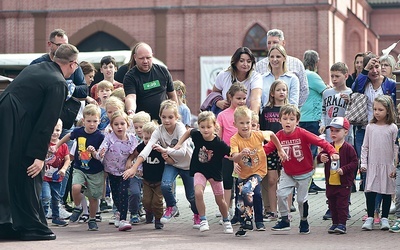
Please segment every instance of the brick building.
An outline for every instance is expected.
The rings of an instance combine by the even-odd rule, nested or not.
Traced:
[[[75,45],[82,51],[128,49],[139,41],[147,42],[152,46],[156,57],[162,60],[167,65],[174,79],[180,79],[186,83],[188,91],[187,98],[192,112],[196,114],[200,103],[200,56],[231,56],[238,47],[247,46],[260,56],[265,55],[265,36],[268,29],[277,28],[284,30],[288,54],[301,58],[305,50],[313,49],[319,52],[321,58],[319,72],[324,81],[329,81],[329,66],[338,61],[345,61],[353,72],[353,58],[356,53],[362,51],[378,52],[400,39],[399,27],[394,24],[400,23],[400,0],[390,0],[248,0],[244,1],[222,0],[177,0],[133,1],[116,0],[112,1],[100,0],[79,1],[75,0],[64,1],[46,0],[2,0],[0,4],[0,53],[17,53],[46,52],[46,42],[51,31],[56,28],[62,28],[68,32],[70,43]],[[400,46],[391,53],[395,56],[400,52]]]

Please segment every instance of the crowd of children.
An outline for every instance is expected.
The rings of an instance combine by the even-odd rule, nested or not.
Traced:
[[[92,97],[98,104],[87,104],[82,111],[82,124],[59,140],[62,123],[58,122],[49,143],[49,152],[46,158],[42,200],[45,213],[52,207],[52,225],[63,226],[69,225],[59,214],[60,191],[61,181],[72,159],[72,196],[74,208],[68,222],[88,222],[89,231],[97,231],[100,217],[100,203],[105,202],[106,188],[109,184],[114,207],[112,224],[120,231],[132,230],[132,225],[139,224],[143,214],[147,224],[154,223],[155,229],[162,229],[171,219],[179,214],[175,192],[176,179],[179,174],[183,182],[186,198],[193,213],[193,227],[202,232],[210,231],[203,194],[208,181],[210,184],[222,218],[223,233],[233,234],[233,225],[240,224],[235,236],[244,236],[255,227],[259,231],[265,231],[264,221],[278,221],[271,229],[275,231],[291,230],[290,206],[292,193],[295,189],[300,216],[299,233],[310,234],[308,191],[314,171],[314,160],[310,145],[321,147],[316,161],[324,164],[328,205],[332,220],[328,233],[346,234],[346,222],[348,218],[350,194],[359,162],[356,151],[352,144],[353,128],[345,116],[346,106],[351,99],[352,90],[345,85],[348,73],[345,63],[335,63],[331,68],[332,88],[324,91],[320,133],[326,133],[326,140],[298,126],[300,119],[300,111],[296,105],[288,104],[288,85],[279,79],[272,83],[267,105],[260,110],[260,116],[246,107],[247,88],[241,83],[234,81],[226,94],[230,106],[217,115],[210,111],[203,111],[198,115],[197,128],[191,128],[190,111],[186,104],[186,90],[183,81],[174,81],[179,103],[169,100],[162,102],[159,110],[160,124],[151,120],[149,114],[142,111],[130,116],[125,113],[124,94],[120,84],[112,79],[116,68],[115,59],[106,56],[100,65],[105,79],[92,87]],[[373,118],[366,127],[364,141],[362,145],[360,171],[366,172],[365,189],[368,216],[362,226],[362,230],[372,230],[374,225],[375,200],[377,195],[382,195],[382,215],[380,229],[400,233],[400,178],[395,179],[400,173],[398,164],[400,135],[395,124],[394,104],[390,96],[380,95],[373,99]],[[388,217],[391,200],[394,193],[396,197],[396,222],[390,227]],[[263,208],[262,185],[267,186],[268,215]],[[75,144],[70,153],[65,143],[74,139]],[[167,207],[163,212],[163,199]],[[87,206],[85,195],[90,202]],[[397,108],[400,114],[400,104]]]

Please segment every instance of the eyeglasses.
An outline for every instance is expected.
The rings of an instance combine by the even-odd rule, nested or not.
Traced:
[[[75,64],[76,64],[77,67],[79,67],[79,63],[76,61],[69,61],[70,63],[73,62]]]
[[[62,43],[56,43],[52,41],[50,41],[50,42],[58,47],[62,45]]]

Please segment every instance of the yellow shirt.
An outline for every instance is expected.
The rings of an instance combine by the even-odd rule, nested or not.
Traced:
[[[241,168],[241,173],[239,174],[239,178],[246,179],[252,175],[256,174],[263,178],[267,173],[267,165],[266,156],[263,147],[264,137],[263,132],[259,131],[252,131],[249,138],[242,138],[237,132],[230,140],[230,144],[231,150],[230,154],[239,153],[245,148],[249,148],[251,152],[249,156],[244,156],[238,164]]]
[[[339,160],[337,161],[331,161],[330,173],[329,182],[330,185],[341,185],[340,176],[337,172],[337,171],[340,167],[340,162]],[[335,145],[335,148],[338,153],[342,145]]]

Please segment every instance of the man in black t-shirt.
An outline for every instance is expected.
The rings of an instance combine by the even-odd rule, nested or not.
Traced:
[[[160,123],[159,110],[161,102],[167,99],[171,99],[178,103],[176,93],[173,86],[172,78],[168,70],[164,66],[152,63],[153,55],[151,47],[145,43],[141,43],[136,47],[136,51],[134,55],[134,59],[136,62],[136,66],[129,70],[125,76],[123,82],[126,95],[125,101],[127,113],[130,115],[136,112],[143,111],[149,113],[152,119],[157,119]]]

